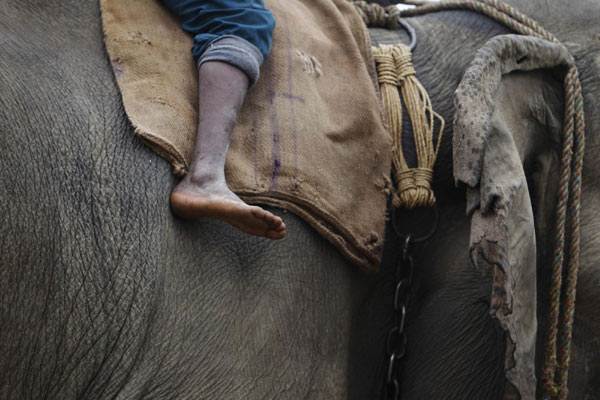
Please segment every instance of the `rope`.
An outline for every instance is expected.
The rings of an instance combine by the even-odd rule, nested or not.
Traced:
[[[377,65],[378,81],[381,87],[382,100],[386,114],[388,128],[393,138],[393,161],[397,191],[393,193],[392,200],[395,207],[403,206],[410,209],[417,207],[432,207],[435,203],[435,197],[431,187],[433,176],[433,168],[438,152],[445,121],[434,111],[426,91],[417,79],[415,70],[412,64],[410,51],[407,46],[400,44],[394,46],[388,45],[383,45],[373,48],[373,56]],[[402,105],[398,87],[400,88],[407,112],[411,121],[418,163],[416,168],[410,168],[407,163],[402,150]],[[434,124],[435,118],[441,122],[436,146],[433,139]]]
[[[566,399],[568,394],[567,382],[570,358],[575,305],[577,276],[579,267],[580,233],[579,227],[580,215],[581,178],[584,148],[585,127],[581,86],[575,63],[572,59],[564,81],[565,95],[565,115],[563,131],[560,178],[555,233],[555,245],[550,298],[550,308],[543,376],[545,394],[544,399]],[[558,39],[535,22],[512,7],[496,0],[446,0],[440,2],[428,4],[396,13],[385,8],[384,13],[388,19],[416,16],[438,11],[457,9],[466,9],[481,13],[503,24],[515,32],[540,38],[559,43]],[[365,23],[380,26],[390,26],[394,21],[384,21],[381,16],[381,11],[366,11],[361,2],[352,2],[362,13]],[[567,207],[569,211],[570,242],[567,248],[565,241],[565,232],[567,228]],[[569,256],[565,267],[565,251]],[[368,8],[378,8],[373,3]],[[564,283],[562,275],[567,276]]]
[[[352,3],[366,25],[370,27],[378,27],[390,29],[399,29],[401,26],[399,21],[400,17],[400,10],[394,5],[387,6],[386,8],[374,3],[368,3],[365,1],[349,1]]]

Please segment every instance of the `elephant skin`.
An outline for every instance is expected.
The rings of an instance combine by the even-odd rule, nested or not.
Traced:
[[[183,222],[170,215],[167,197],[176,183],[168,164],[137,140],[126,118],[103,43],[97,1],[87,0],[4,0],[0,5],[0,202],[0,266],[0,398],[101,399],[157,398],[164,399],[363,399],[378,398],[385,370],[383,344],[391,322],[394,266],[402,243],[389,226],[380,274],[367,277],[356,270],[304,222],[290,213],[283,214],[289,237],[279,243],[249,236],[216,221]],[[466,215],[466,188],[455,186],[452,171],[452,124],[446,125],[434,182],[442,220],[434,239],[414,250],[417,268],[408,318],[408,351],[402,367],[402,399],[463,398],[491,399],[518,395],[505,365],[507,332],[490,314],[493,272],[473,266],[470,251],[471,218]],[[600,391],[599,313],[599,180],[600,110],[597,94],[600,89],[600,4],[582,0],[577,9],[564,2],[536,2],[516,5],[554,33],[575,56],[583,85],[587,126],[582,213],[582,256],[570,380],[571,398],[594,398]],[[563,98],[556,70],[509,73],[501,82],[493,126],[512,126],[503,138],[514,144],[528,188],[535,220],[538,333],[536,355],[538,394],[552,248],[551,235],[559,149],[554,133],[560,130]],[[434,109],[450,122],[455,112],[454,93],[475,53],[495,35],[510,33],[506,28],[472,12],[448,11],[409,19],[420,39],[413,60],[420,79],[432,98]],[[405,33],[373,29],[375,42],[407,42]]]

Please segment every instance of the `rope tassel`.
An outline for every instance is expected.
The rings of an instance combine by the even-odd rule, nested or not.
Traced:
[[[416,77],[416,73],[411,60],[411,53],[408,47],[402,44],[394,45],[382,45],[373,48],[373,54],[377,67],[378,76],[388,128],[393,138],[393,154],[394,176],[397,190],[392,197],[392,201],[395,207],[402,206],[411,209],[417,207],[432,207],[435,203],[435,197],[431,187],[433,176],[433,168],[439,150],[444,124],[443,118],[433,110],[429,96]],[[399,92],[400,88],[407,112],[411,122],[417,158],[417,166],[412,168],[407,164],[402,148],[402,103]],[[436,144],[434,141],[435,119],[440,121]]]

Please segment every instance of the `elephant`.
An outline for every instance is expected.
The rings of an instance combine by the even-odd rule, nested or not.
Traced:
[[[300,218],[284,212],[289,237],[277,242],[248,236],[212,219],[186,223],[173,217],[168,208],[169,192],[176,183],[168,164],[142,144],[127,119],[103,44],[98,2],[93,0],[4,0],[0,6],[0,152],[1,246],[0,398],[101,399],[109,398],[214,399],[258,398],[361,399],[379,397],[386,369],[384,344],[393,316],[391,304],[396,261],[401,253],[401,239],[388,222],[382,266],[376,275],[363,275]],[[469,250],[470,223],[464,186],[456,185],[452,172],[452,125],[447,123],[436,167],[435,187],[440,215],[438,231],[426,244],[415,248],[416,271],[407,321],[408,347],[401,369],[401,399],[518,397],[505,372],[506,332],[490,314],[492,274],[475,268]],[[600,3],[583,0],[576,6],[558,1],[518,3],[510,2],[554,33],[574,55],[582,79],[587,125],[582,202],[581,261],[570,382],[570,397],[593,399],[600,391],[599,249],[599,194],[600,105],[597,95],[600,85]],[[524,127],[530,134],[514,138],[532,198],[537,252],[537,319],[536,372],[540,396],[552,242],[551,237],[559,147],[553,139],[562,123],[563,102],[560,79],[552,69],[510,73],[502,82],[493,124]],[[447,11],[407,19],[419,37],[412,61],[436,111],[451,122],[455,111],[454,93],[475,53],[493,37],[509,33],[508,28],[469,11]],[[371,32],[373,43],[408,42],[407,33],[373,28]]]

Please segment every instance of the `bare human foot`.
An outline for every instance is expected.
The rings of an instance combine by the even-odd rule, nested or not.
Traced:
[[[196,184],[186,178],[172,191],[170,199],[172,212],[185,219],[211,218],[225,221],[243,232],[258,236],[262,236],[272,239],[281,239],[286,235],[285,225],[281,218],[259,207],[246,204],[227,187],[225,181],[217,180]]]
[[[224,174],[224,167],[229,144],[235,123],[249,85],[248,75],[237,67],[220,61],[208,61],[201,65],[199,71],[199,120],[195,147],[188,174],[171,193],[171,210],[177,215],[186,219],[196,219],[204,217],[222,220],[247,233],[272,239],[282,239],[286,232],[282,219],[259,207],[246,204],[227,187]]]

